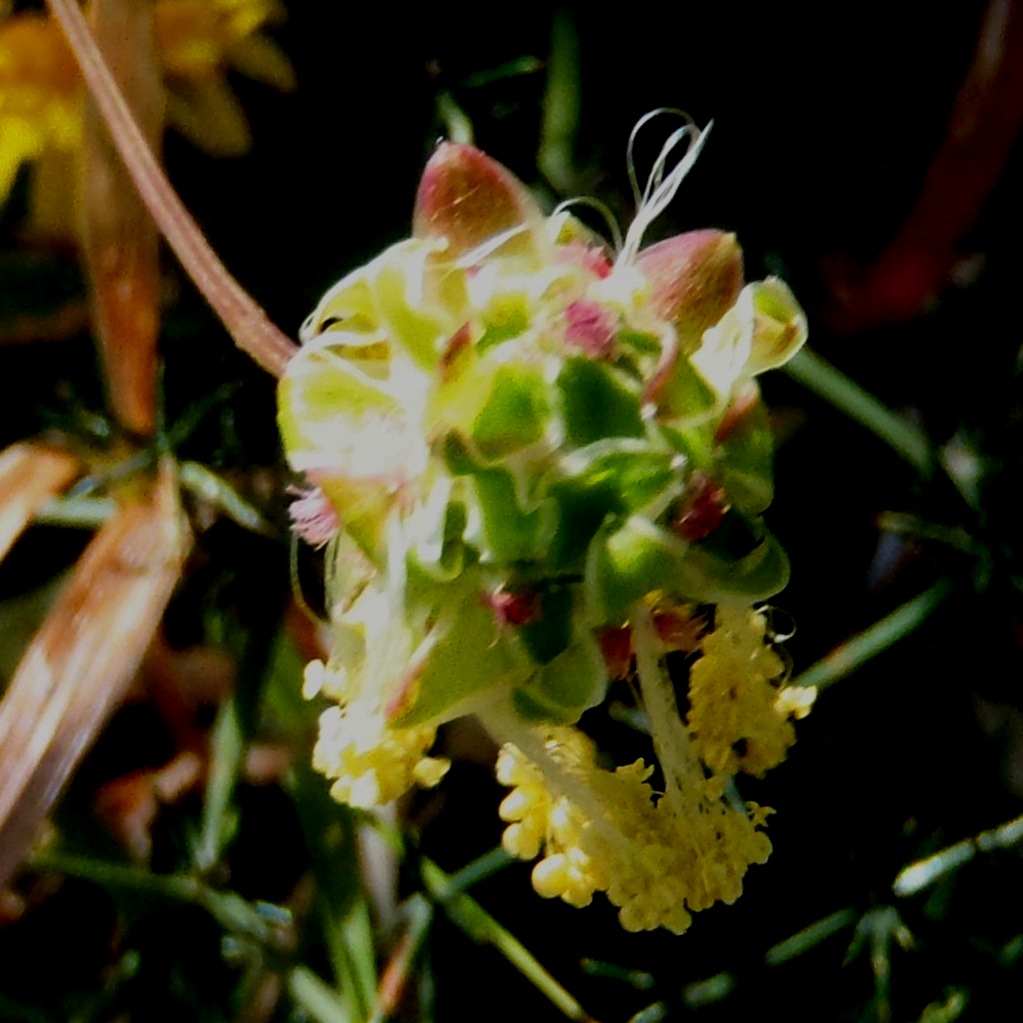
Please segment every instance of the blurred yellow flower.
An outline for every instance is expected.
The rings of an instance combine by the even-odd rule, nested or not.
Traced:
[[[154,34],[165,85],[167,121],[200,148],[214,155],[236,155],[249,145],[249,126],[225,79],[229,68],[285,91],[293,86],[293,73],[286,57],[261,30],[284,13],[276,0],[154,0]],[[41,174],[34,187],[72,189],[66,174],[75,172],[81,141],[85,89],[74,59],[58,26],[45,15],[28,12],[10,16],[0,27],[0,203],[6,200],[22,164],[49,158],[63,172]]]
[[[0,27],[0,201],[5,200],[22,163],[37,159],[47,150],[72,151],[79,146],[82,135],[82,105],[84,90],[73,58],[58,28],[46,18],[35,14],[23,14],[12,18]]]

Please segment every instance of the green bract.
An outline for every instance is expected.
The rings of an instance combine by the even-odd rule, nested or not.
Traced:
[[[395,727],[434,723],[461,712],[499,687],[525,718],[570,722],[603,698],[608,678],[599,640],[606,629],[627,626],[632,605],[768,598],[787,583],[788,561],[760,518],[771,498],[771,436],[753,377],[791,357],[806,338],[805,317],[786,286],[776,278],[743,286],[741,254],[733,236],[710,230],[683,235],[617,262],[568,214],[545,219],[520,182],[469,145],[443,144],[426,167],[415,210],[416,237],[397,244],[332,288],[302,329],[303,345],[280,385],[280,428],[290,463],[328,496],[341,523],[333,548],[329,598],[337,637],[333,658],[350,702],[372,692]]]

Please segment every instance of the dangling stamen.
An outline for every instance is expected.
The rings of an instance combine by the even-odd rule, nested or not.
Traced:
[[[627,265],[633,261],[638,253],[646,230],[672,201],[679,187],[699,156],[708,134],[713,126],[713,121],[701,132],[688,116],[680,111],[665,108],[652,111],[639,120],[631,135],[627,152],[628,173],[637,207],[637,213],[629,228],[617,262]],[[645,189],[640,193],[633,157],[634,144],[639,130],[654,117],[664,113],[675,114],[684,118],[687,123],[672,133],[664,143],[647,180]],[[665,167],[673,151],[684,140],[688,140],[688,148],[679,163],[665,176]]]
[[[563,796],[583,813],[612,849],[627,857],[630,852],[629,840],[610,821],[598,795],[581,779],[576,777],[549,752],[541,730],[524,723],[509,704],[502,706],[499,700],[479,704],[475,709],[476,717],[493,739],[502,744],[511,744],[540,771],[549,789],[559,796]]]
[[[651,613],[644,604],[640,603],[633,607],[632,620],[637,669],[643,703],[650,721],[655,751],[664,776],[665,794],[673,814],[680,824],[688,819],[693,792],[698,791],[702,776],[689,736],[680,718],[672,683],[660,661],[657,636]]]
[[[614,251],[619,252],[623,245],[623,238],[619,224],[614,214],[608,206],[597,198],[588,196],[580,196],[564,200],[556,206],[551,216],[552,221],[556,221],[561,214],[567,212],[574,206],[586,206],[596,211],[604,221],[607,226]]]

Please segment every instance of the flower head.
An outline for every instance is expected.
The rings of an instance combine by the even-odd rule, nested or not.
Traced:
[[[505,745],[497,774],[513,790],[501,805],[507,849],[524,858],[541,857],[532,876],[537,891],[580,907],[605,891],[628,929],[686,929],[692,912],[738,897],[746,867],[768,857],[763,810],[729,795],[728,778],[739,767],[720,744],[748,739],[745,767],[758,774],[784,753],[792,728],[774,685],[782,672],[749,607],[785,586],[788,561],[761,519],[771,495],[770,436],[754,376],[790,356],[806,337],[802,312],[780,280],[743,285],[741,254],[733,234],[701,230],[642,249],[645,206],[617,255],[564,210],[546,218],[520,181],[471,146],[444,143],[425,168],[413,219],[414,233],[332,287],[301,329],[304,343],[280,383],[279,422],[289,460],[333,503],[341,527],[332,545],[328,589],[336,638],[323,692],[337,704],[324,714],[316,757],[341,799],[363,805],[392,798],[407,786],[438,781],[440,770],[426,754],[438,723],[473,711]],[[603,699],[610,679],[637,672],[664,781],[656,791],[643,761],[611,770],[598,765],[593,744],[573,724]],[[673,649],[695,657],[690,728],[679,717],[663,659]],[[724,677],[741,678],[733,716],[721,725],[700,702]],[[681,175],[673,171],[648,197],[663,206]],[[727,607],[713,621],[698,607]]]

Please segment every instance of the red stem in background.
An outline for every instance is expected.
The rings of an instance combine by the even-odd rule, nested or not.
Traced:
[[[117,150],[145,205],[184,268],[240,348],[247,352],[258,364],[276,377],[280,377],[296,349],[294,343],[270,321],[262,309],[228,272],[170,184],[146,142],[110,72],[75,0],[47,0],[48,7],[64,33],[79,65],[89,91],[106,124]]]
[[[980,28],[973,60],[954,102],[943,141],[928,170],[914,206],[896,236],[871,265],[858,273],[835,273],[830,281],[836,305],[830,312],[831,327],[849,333],[902,322],[922,313],[942,291],[961,258],[959,243],[976,222],[990,194],[1001,176],[1023,121],[1023,4],[1018,0],[989,0]]]

